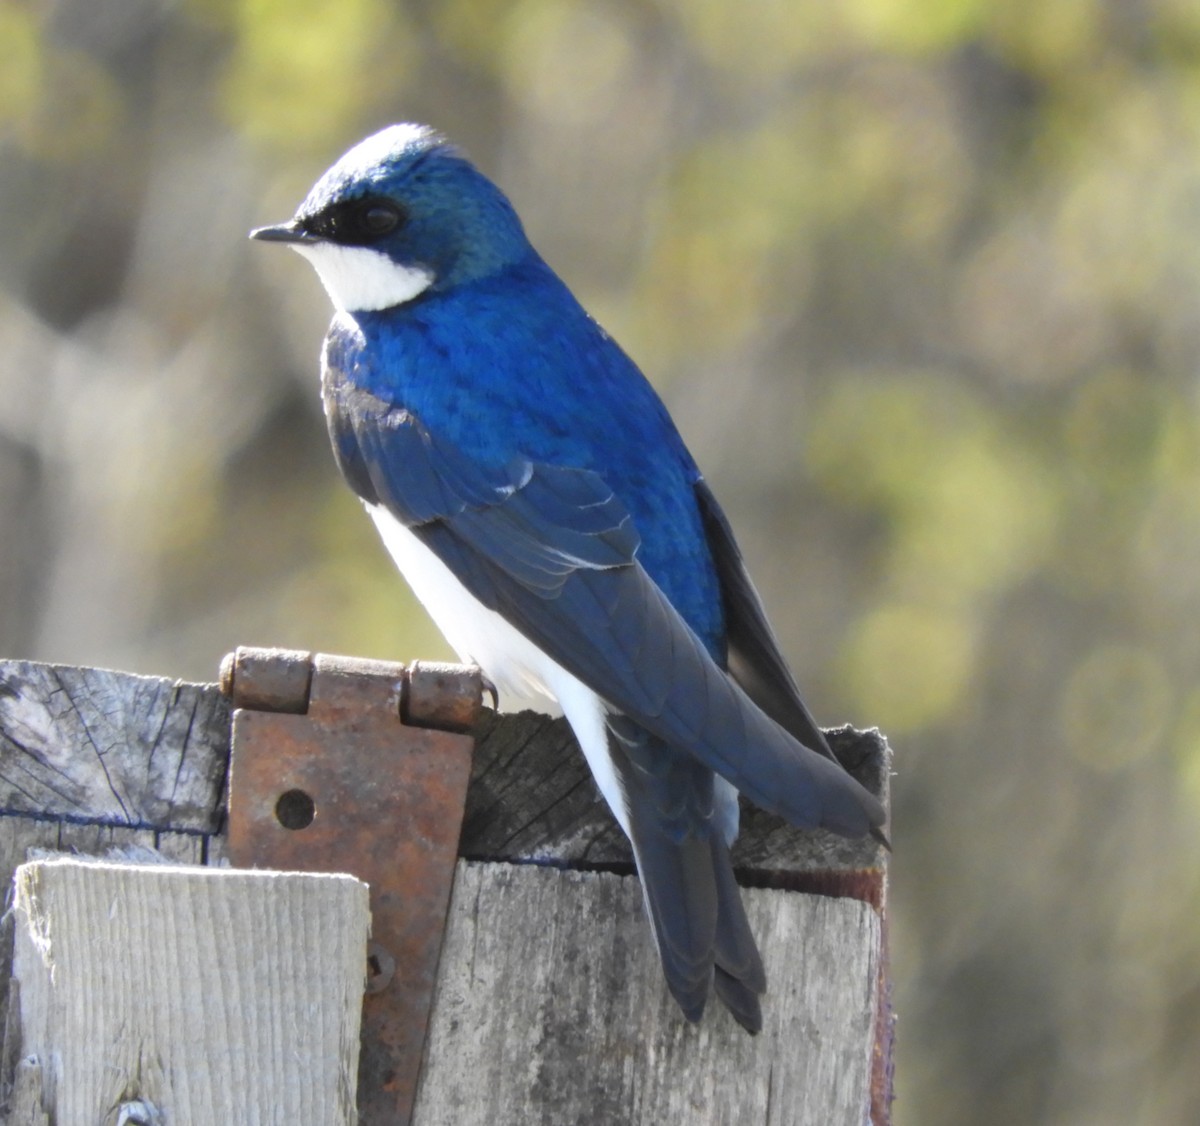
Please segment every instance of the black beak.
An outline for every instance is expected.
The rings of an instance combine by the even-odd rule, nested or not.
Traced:
[[[249,237],[256,240],[289,243],[304,243],[318,240],[304,229],[294,220],[284,224],[262,227],[251,231]]]

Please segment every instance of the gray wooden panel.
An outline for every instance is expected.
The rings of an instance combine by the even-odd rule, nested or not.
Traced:
[[[475,729],[477,744],[459,854],[468,858],[551,860],[575,865],[632,866],[632,850],[602,800],[566,722],[529,712],[506,716],[486,711]],[[741,871],[760,873],[873,870],[884,866],[884,851],[873,839],[851,841],[826,832],[799,832],[777,817],[742,802],[742,829],[733,851],[734,866]],[[871,791],[887,802],[891,754],[880,732],[843,727],[826,732],[840,761]]]
[[[440,1122],[726,1122],[862,1123],[862,1038],[869,1045],[878,974],[879,916],[855,899],[819,899],[786,891],[746,892],[749,915],[771,975],[762,1036],[749,1039],[715,1001],[700,1027],[687,1026],[668,996],[647,927],[637,881],[614,874],[532,866],[460,863],[428,1072],[439,1094],[417,1126]],[[0,814],[0,875],[5,880],[31,847],[102,854],[113,846],[156,846],[180,861],[213,862],[220,854],[224,779],[229,753],[229,706],[215,685],[192,685],[109,671],[0,660]],[[487,712],[481,717],[460,853],[472,859],[542,861],[622,872],[633,867],[627,843],[606,808],[566,725],[529,713],[509,717]],[[882,906],[887,858],[873,842],[844,842],[825,834],[802,833],[746,806],[734,863],[755,882],[863,897]],[[868,787],[886,798],[890,753],[878,732],[831,731],[834,750]],[[0,1008],[8,979],[8,943],[0,933]],[[829,1106],[851,1108],[838,1118]]]
[[[216,685],[183,683],[120,672],[0,660],[0,811],[211,834],[221,825],[229,747],[229,705]],[[550,860],[582,866],[631,866],[630,848],[600,796],[566,722],[531,713],[504,716],[486,710],[474,731],[477,742],[459,855],[479,859]],[[884,865],[881,850],[874,841],[847,841],[827,833],[799,833],[780,819],[743,804],[743,829],[734,850],[735,868],[753,873],[874,870]],[[890,752],[879,733],[845,727],[828,732],[835,753],[870,790],[886,799]]]
[[[229,736],[229,707],[216,688],[104,670],[15,661],[0,662],[0,811],[167,829],[214,833],[220,825]]]
[[[770,1124],[774,1126],[862,1126],[869,1106],[880,936],[879,917],[862,902],[766,890],[745,891],[747,911],[763,952],[769,980],[762,1034],[749,1037],[714,1000],[700,1025],[688,1025],[668,995],[644,917],[639,886],[633,878],[528,865],[459,863],[414,1126],[569,1124]]]
[[[163,1121],[182,1124],[267,1123],[349,1126],[358,1120],[354,1108],[366,943],[370,927],[367,885],[350,876],[97,861],[59,856],[24,864],[16,875],[14,979],[19,983],[21,1056],[42,1063],[45,1106],[62,1126],[121,1122],[120,1105],[143,1099],[163,1110]]]

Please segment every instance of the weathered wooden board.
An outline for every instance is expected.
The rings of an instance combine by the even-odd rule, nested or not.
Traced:
[[[62,858],[25,863],[16,874],[14,975],[19,985],[22,1058],[39,1061],[43,1108],[59,1126],[84,1126],[118,1120],[116,1108],[137,1099],[153,1104],[178,1123],[254,1122],[351,1124],[356,1121],[354,1102],[369,911],[366,885],[349,876],[92,862]]]
[[[584,866],[633,866],[631,848],[602,801],[566,722],[527,712],[511,716],[486,711],[476,727],[477,744],[459,855],[469,858],[553,861]],[[742,802],[742,829],[733,851],[734,866],[745,873],[847,872],[882,867],[883,848],[873,840],[849,840],[824,832],[798,832],[781,819]],[[843,727],[826,732],[836,755],[866,787],[886,800],[891,756],[880,733]]]
[[[218,832],[223,816],[223,789],[229,754],[229,705],[216,686],[189,684],[125,673],[18,661],[0,661],[0,815],[14,813],[207,834]],[[459,854],[469,858],[551,860],[583,866],[628,866],[633,863],[628,843],[603,803],[566,723],[528,712],[509,716],[486,711],[475,729],[477,745]],[[733,853],[736,868],[751,873],[878,869],[884,857],[875,841],[850,841],[825,833],[799,833],[778,818],[744,804],[742,831]],[[846,727],[828,732],[838,758],[873,792],[886,796],[890,756],[880,734]]]
[[[880,940],[880,918],[871,907],[858,901],[758,889],[744,892],[749,917],[762,949],[769,982],[762,1034],[748,1037],[716,1002],[698,1026],[684,1022],[663,987],[636,880],[611,874],[459,861],[415,1122],[423,1126],[595,1123],[786,1126],[863,1126],[868,1111]]]
[[[229,740],[229,707],[216,688],[104,670],[5,660],[0,663],[0,814],[18,813],[182,831],[213,833],[220,827]]]
[[[117,826],[36,820],[29,818],[8,816],[0,818],[0,879],[6,889],[11,888],[13,871],[32,856],[44,853],[64,853],[88,856],[104,856],[134,848],[157,850],[162,856],[182,864],[202,864],[208,851],[203,837],[193,834],[160,833]],[[13,914],[7,913],[0,917],[0,1013],[8,1014],[13,944]],[[7,1045],[9,1056],[20,1047],[11,1041]],[[0,1066],[0,1082],[10,1069]]]
[[[695,1029],[680,1017],[666,992],[642,908],[628,844],[604,805],[566,724],[529,713],[508,717],[485,711],[480,723],[459,855],[485,864],[460,862],[434,1017],[434,1041],[417,1126],[441,1122],[723,1122],[862,1123],[862,1055],[876,1021],[884,1058],[876,1067],[875,1122],[886,1123],[889,1017],[881,985],[880,913],[886,898],[886,856],[877,844],[798,831],[747,805],[733,859],[743,882],[775,892],[746,891],[748,909],[769,970],[764,1033],[748,1038],[716,1003]],[[115,845],[155,846],[182,861],[213,862],[222,852],[223,782],[229,755],[229,708],[215,685],[189,685],[120,673],[0,660],[0,879],[5,879],[31,846],[102,854]],[[890,753],[878,732],[830,731],[834,751],[863,783],[886,800]],[[485,1081],[472,1061],[485,1050],[508,1062]],[[0,952],[0,1001],[9,975]],[[797,889],[850,898],[815,898]]]

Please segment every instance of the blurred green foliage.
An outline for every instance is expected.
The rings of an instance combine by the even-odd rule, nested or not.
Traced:
[[[228,123],[253,142],[306,152],[336,150],[349,132],[361,129],[363,112],[379,91],[396,91],[413,65],[413,34],[403,17],[403,9],[384,0],[254,0],[230,5],[222,0],[195,0],[197,6],[219,21],[232,40],[232,50],[220,82],[219,104]]]
[[[1174,1124],[1195,1118],[1200,1042],[1200,402],[1200,7],[1190,0],[804,0],[342,0],[0,0],[0,649],[15,655],[211,679],[223,652],[246,642],[407,657],[448,653],[389,565],[328,457],[314,381],[326,300],[302,263],[242,241],[249,225],[285,218],[320,170],[363,133],[397,119],[427,120],[453,135],[511,193],[537,245],[658,384],[731,516],[817,716],[882,726],[897,747],[893,935],[899,1031],[897,1122]]]

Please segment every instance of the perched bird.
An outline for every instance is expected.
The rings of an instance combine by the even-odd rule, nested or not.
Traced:
[[[255,230],[251,237],[289,244],[312,262],[336,309],[322,355],[324,408],[337,461],[414,591],[463,660],[479,664],[508,708],[525,706],[566,715],[608,804],[631,842],[669,989],[690,1021],[700,1019],[711,987],[750,1032],[760,1029],[764,971],[732,871],[729,849],[738,829],[738,792],[797,826],[882,837],[885,810],[834,759],[780,652],[725,516],[648,381],[533,249],[508,198],[439,133],[422,126],[396,124],[355,145],[320,178],[289,223]]]

